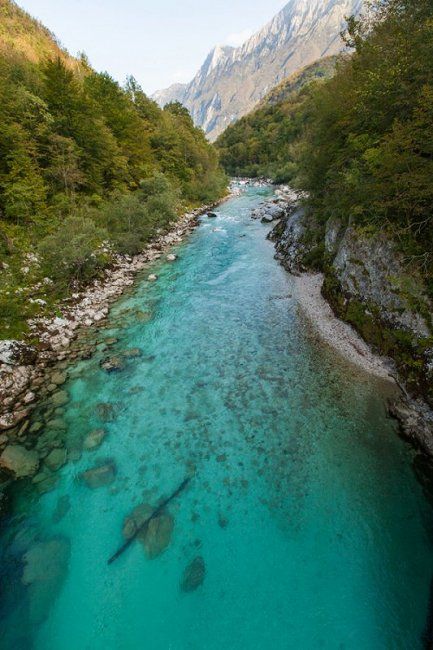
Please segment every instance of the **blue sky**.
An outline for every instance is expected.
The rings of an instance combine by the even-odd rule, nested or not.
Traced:
[[[85,51],[96,70],[106,70],[121,82],[129,74],[133,74],[148,94],[178,81],[189,81],[204,59],[209,50],[216,44],[238,44],[272,18],[274,14],[286,4],[287,0],[109,0],[18,0],[18,4],[49,27],[72,54]]]

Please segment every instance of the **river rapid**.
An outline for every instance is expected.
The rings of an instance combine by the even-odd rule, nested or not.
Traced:
[[[177,261],[153,264],[129,293],[112,308],[107,328],[88,334],[100,345],[91,359],[70,364],[65,388],[69,401],[55,412],[71,460],[57,472],[58,480],[53,489],[39,496],[33,487],[22,485],[14,497],[14,514],[6,524],[1,537],[0,647],[4,650],[158,650],[421,649],[433,569],[432,512],[411,469],[412,451],[397,437],[395,424],[386,417],[387,387],[351,366],[320,342],[302,316],[292,292],[292,278],[275,262],[273,245],[265,239],[269,227],[250,219],[250,211],[272,191],[266,188],[249,188],[246,193],[221,205],[214,220],[205,216],[187,241],[176,248]],[[166,549],[151,559],[138,539],[110,566],[106,562],[121,544],[124,519],[140,503],[154,505],[175,490],[187,475],[192,481],[167,508],[173,527],[165,529]],[[79,475],[98,464],[111,467],[105,486],[91,489]],[[186,566],[201,557],[195,591],[180,589]],[[121,356],[125,368],[108,374],[99,364],[107,354]],[[95,429],[106,433],[99,447],[81,449],[87,435]],[[158,282],[147,282],[149,272],[158,274]]]

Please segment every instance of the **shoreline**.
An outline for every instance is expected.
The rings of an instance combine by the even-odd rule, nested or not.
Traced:
[[[329,304],[322,295],[321,291],[324,277],[322,273],[303,273],[298,276],[293,275],[295,291],[295,295],[299,302],[299,307],[323,341],[338,352],[346,361],[356,366],[360,369],[380,379],[396,384],[394,377],[390,374],[393,370],[393,365],[390,359],[375,354],[370,347],[360,336],[351,325],[339,319],[332,310]]]
[[[103,278],[95,280],[78,292],[60,302],[58,308],[62,316],[42,317],[29,321],[31,335],[40,341],[35,346],[19,341],[4,341],[0,343],[11,343],[10,359],[5,359],[9,354],[3,350],[3,357],[0,361],[0,453],[12,442],[24,443],[32,412],[40,399],[46,396],[46,389],[52,382],[52,376],[60,366],[81,358],[89,358],[92,353],[89,347],[73,349],[72,343],[92,327],[102,327],[106,321],[111,307],[135,282],[138,274],[150,264],[162,258],[172,247],[181,243],[185,237],[197,227],[199,217],[236,195],[231,192],[220,200],[211,204],[206,204],[182,215],[167,232],[151,240],[141,252],[134,256],[117,255],[112,265],[105,269]]]

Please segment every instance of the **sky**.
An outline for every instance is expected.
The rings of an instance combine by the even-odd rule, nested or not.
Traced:
[[[17,0],[18,4],[35,17],[41,20],[58,38],[72,55],[84,50],[95,70],[107,71],[118,81],[123,82],[128,74],[132,74],[148,94],[177,82],[189,81],[202,64],[208,52],[217,44],[239,45],[268,21],[286,4],[286,0],[62,0]]]

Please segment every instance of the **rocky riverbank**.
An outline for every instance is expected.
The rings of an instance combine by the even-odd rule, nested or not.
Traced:
[[[421,453],[414,464],[417,473],[430,497],[433,497],[433,333],[432,306],[421,277],[414,270],[410,271],[390,238],[384,233],[367,233],[350,225],[346,225],[331,219],[323,228],[302,206],[302,197],[286,186],[276,190],[276,196],[252,214],[252,218],[259,218],[265,223],[277,222],[268,237],[275,242],[276,257],[289,272],[296,276],[295,285],[301,307],[320,335],[350,361],[377,376],[395,381],[402,395],[389,403],[389,414],[398,420],[401,434]]]
[[[137,256],[117,256],[113,265],[106,271],[103,279],[95,281],[80,292],[72,295],[59,306],[59,314],[50,318],[40,318],[29,322],[31,338],[38,343],[30,345],[21,341],[0,341],[0,487],[9,485],[14,479],[36,476],[42,462],[52,473],[66,462],[64,450],[58,448],[58,441],[55,436],[48,436],[46,443],[38,445],[41,441],[44,427],[42,422],[32,422],[32,414],[40,399],[49,401],[48,416],[48,428],[55,432],[59,427],[62,408],[69,397],[62,388],[68,377],[67,369],[70,361],[90,358],[96,349],[96,344],[89,341],[85,331],[92,327],[103,329],[112,303],[134,284],[135,276],[150,264],[165,257],[168,262],[174,262],[177,256],[169,252],[171,247],[182,242],[183,238],[198,225],[198,217],[216,205],[202,207],[186,214],[177,221],[173,229],[155,239]],[[149,282],[157,280],[157,275],[151,274],[147,277]],[[110,339],[103,344],[109,350]]]

